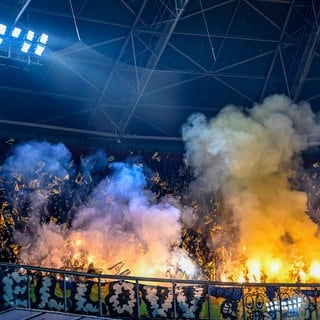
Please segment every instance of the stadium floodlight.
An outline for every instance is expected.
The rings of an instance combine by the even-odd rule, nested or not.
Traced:
[[[14,38],[19,38],[20,35],[22,30],[20,28],[16,27],[15,26],[11,33],[11,36]]]
[[[40,44],[37,44],[34,52],[36,55],[41,56],[45,49],[45,46]]]
[[[26,41],[24,41],[21,48],[21,51],[25,53],[29,53],[28,52],[31,46],[31,43]]]
[[[28,62],[35,61],[34,56],[42,56],[46,48],[46,46],[49,37],[48,34],[35,32],[29,29],[24,29],[14,25],[12,26],[8,26],[0,22],[0,42],[1,48],[0,57],[3,51],[7,51],[6,58],[7,56],[13,59],[21,59],[24,61],[25,57],[19,54],[19,51],[29,56]]]
[[[29,41],[33,41],[34,36],[34,32],[30,30],[28,30],[27,35],[26,33],[25,39]]]
[[[42,33],[38,40],[38,42],[44,45],[47,43],[48,39],[48,35],[44,33]]]
[[[0,24],[0,35],[5,35],[7,28],[7,26],[3,24]]]
[[[42,33],[38,39],[36,43],[35,49],[34,52],[36,55],[41,56],[45,49],[45,44],[47,43],[48,39],[48,35],[44,33]]]

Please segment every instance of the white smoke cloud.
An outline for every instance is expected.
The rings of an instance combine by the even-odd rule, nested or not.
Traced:
[[[268,98],[260,105],[255,105],[252,109],[244,110],[238,107],[232,106],[225,107],[216,118],[207,120],[203,114],[194,114],[188,120],[182,131],[186,150],[186,155],[188,162],[193,168],[198,179],[197,183],[208,191],[215,191],[222,187],[230,177],[246,180],[256,174],[260,177],[274,173],[289,165],[294,154],[298,154],[308,147],[307,135],[319,132],[319,128],[314,120],[314,116],[309,105],[305,104],[297,105],[293,103],[285,96],[274,95]]]
[[[230,277],[241,268],[240,263],[257,259],[266,270],[269,259],[279,259],[286,264],[288,272],[294,273],[297,263],[306,267],[315,259],[320,260],[312,249],[319,246],[318,227],[307,214],[307,194],[293,187],[290,181],[298,179],[302,168],[301,153],[309,147],[310,137],[319,135],[319,127],[314,114],[307,103],[294,104],[287,96],[275,95],[247,109],[230,105],[221,110],[216,118],[208,119],[202,114],[193,114],[181,130],[186,147],[185,158],[194,172],[195,180],[192,185],[192,195],[200,199],[212,194],[219,205],[214,218],[220,225],[207,232],[204,217],[185,205],[179,204],[176,198],[165,197],[156,202],[151,191],[147,189],[147,178],[144,165],[136,161],[125,163],[108,163],[106,155],[102,152],[81,159],[81,168],[76,168],[70,153],[65,146],[33,142],[17,146],[11,155],[1,167],[1,174],[5,179],[9,199],[21,213],[26,203],[29,207],[30,221],[27,231],[16,235],[22,247],[20,258],[22,262],[60,268],[69,263],[68,267],[88,265],[92,262],[106,273],[130,271],[132,275],[149,276],[176,276],[184,272],[191,276],[195,267],[191,262],[186,251],[179,247],[184,223],[189,227],[196,226],[208,240],[214,250],[222,245],[223,259],[222,267],[216,266],[216,270]],[[71,227],[60,226],[44,220],[53,190],[61,197],[72,195],[72,218]],[[280,279],[287,281],[292,279],[287,274]]]
[[[143,167],[135,164],[116,163],[111,166],[115,171],[111,176],[101,182],[90,195],[90,200],[87,206],[80,209],[78,214],[73,223],[73,230],[81,233],[84,249],[89,252],[93,242],[98,250],[94,250],[99,254],[98,260],[104,260],[100,264],[112,266],[122,260],[134,274],[141,274],[142,269],[145,275],[162,274],[167,270],[155,270],[167,265],[171,258],[171,246],[179,244],[181,235],[180,210],[176,207],[166,202],[155,204],[151,202],[152,197],[150,191],[146,189],[146,178],[143,172]]]
[[[153,194],[147,187],[147,179],[144,166],[140,163],[132,161],[127,163],[107,163],[107,156],[101,152],[81,159],[81,178],[77,175],[70,152],[62,144],[54,145],[47,143],[30,142],[16,147],[1,168],[2,174],[15,182],[7,185],[7,190],[20,214],[27,203],[30,209],[27,230],[16,233],[16,238],[22,247],[19,258],[24,263],[58,268],[65,267],[88,267],[91,262],[99,269],[106,273],[120,272],[129,269],[132,275],[151,276],[164,276],[171,272],[168,276],[177,276],[177,269],[173,265],[179,256],[188,255],[183,249],[177,249],[181,241],[181,212],[179,208],[165,199],[155,203]],[[52,196],[57,194],[61,198],[71,196],[67,193],[73,189],[73,217],[70,228],[45,221],[44,217]],[[92,177],[96,174],[98,181],[93,183]],[[19,202],[14,200],[23,195]],[[78,207],[79,199],[84,200]],[[119,268],[108,269],[115,265]],[[65,184],[65,191],[60,187]],[[94,187],[83,187],[90,184]]]
[[[289,182],[302,169],[300,156],[302,151],[308,148],[308,137],[319,133],[319,126],[315,121],[315,116],[307,103],[295,104],[286,96],[274,95],[255,105],[250,109],[243,109],[233,106],[226,106],[215,118],[207,120],[203,114],[192,115],[182,130],[186,148],[186,158],[197,178],[193,190],[199,190],[203,193],[213,193],[223,205],[224,215],[220,220],[225,232],[223,236],[233,240],[233,245],[228,248],[230,262],[234,265],[241,256],[257,259],[263,263],[270,258],[279,257],[287,262],[288,267],[294,261],[293,257],[309,262],[312,257],[312,248],[317,247],[320,243],[316,235],[318,227],[306,213],[307,205],[306,193],[293,189]],[[235,226],[239,232],[239,238],[234,234]],[[218,242],[214,234],[212,242]]]

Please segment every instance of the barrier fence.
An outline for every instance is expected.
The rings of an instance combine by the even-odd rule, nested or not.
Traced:
[[[149,278],[87,273],[14,264],[0,263],[0,305],[2,309],[14,307],[33,309],[49,310],[86,315],[93,315],[103,317],[114,317],[142,319],[220,319],[266,320],[299,319],[308,320],[319,319],[320,293],[320,284],[249,283],[232,283],[191,280]]]

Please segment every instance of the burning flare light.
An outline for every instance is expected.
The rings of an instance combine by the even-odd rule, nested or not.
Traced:
[[[320,280],[320,243],[317,220],[308,209],[305,176],[301,155],[308,147],[308,137],[319,134],[319,126],[309,105],[305,103],[295,104],[287,97],[275,95],[249,109],[227,106],[212,120],[201,114],[192,115],[182,129],[186,149],[185,159],[195,178],[184,196],[195,200],[186,205],[173,195],[156,198],[147,185],[148,180],[142,164],[138,160],[125,163],[109,161],[103,152],[81,159],[80,170],[74,166],[70,153],[63,144],[54,145],[32,142],[16,146],[0,168],[8,199],[16,213],[15,219],[23,225],[24,218],[28,220],[25,226],[16,231],[15,237],[20,247],[19,261],[29,264],[97,272],[153,277],[208,278],[219,281],[254,282],[307,282]],[[52,198],[60,197],[64,199],[65,211],[58,211],[55,216],[49,214]],[[212,199],[204,204],[208,210],[199,205],[199,199]],[[103,171],[104,177],[97,177]],[[27,208],[28,216],[23,212]]]
[[[294,185],[301,185],[303,174],[301,152],[309,147],[307,137],[319,133],[319,126],[315,121],[315,116],[307,103],[295,104],[287,97],[276,95],[268,98],[262,103],[245,110],[231,106],[225,107],[216,118],[208,120],[201,114],[192,115],[183,129],[183,137],[186,144],[186,157],[196,176],[195,188],[203,193],[213,193],[218,201],[223,204],[220,214],[219,222],[221,226],[220,231],[212,233],[212,248],[221,242],[228,253],[223,259],[223,277],[236,281],[280,281],[287,282],[320,280],[315,265],[320,260],[318,226],[307,212],[307,194]],[[200,218],[197,223],[202,223]]]

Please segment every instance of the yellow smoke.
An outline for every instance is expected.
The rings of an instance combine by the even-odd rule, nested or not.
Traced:
[[[317,235],[318,225],[311,220],[307,213],[307,194],[294,189],[289,183],[297,170],[302,170],[299,160],[301,152],[308,147],[307,136],[319,131],[310,107],[306,104],[296,105],[286,97],[277,95],[268,98],[263,103],[245,111],[230,105],[224,108],[217,117],[208,121],[201,115],[193,115],[183,129],[183,137],[186,142],[187,158],[198,178],[196,182],[205,190],[218,194],[225,207],[232,218],[226,216],[226,221],[237,227],[239,232],[239,240],[234,242],[233,252],[237,252],[238,256],[230,255],[225,264],[223,273],[234,281],[313,281],[315,272],[311,275],[310,269],[320,258],[320,253],[317,249],[320,244],[320,240]],[[235,235],[231,233],[227,235],[231,239]],[[225,223],[224,227],[227,231],[229,226]]]

